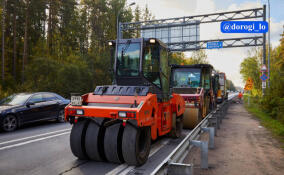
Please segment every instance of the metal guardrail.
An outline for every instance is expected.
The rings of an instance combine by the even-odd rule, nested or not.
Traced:
[[[214,135],[216,135],[222,121],[232,100],[238,94],[232,94],[228,99],[228,100],[219,105],[215,110],[210,113],[190,132],[174,150],[170,153],[168,157],[161,162],[151,174],[152,175],[167,175],[165,174],[173,175],[171,174],[178,175],[185,175],[183,174],[192,175],[193,173],[193,165],[189,164],[184,164],[182,163],[192,148],[195,146],[199,147],[201,150],[201,168],[208,168],[208,148],[214,148]],[[205,132],[209,132],[209,145],[207,141],[199,141],[200,135]]]

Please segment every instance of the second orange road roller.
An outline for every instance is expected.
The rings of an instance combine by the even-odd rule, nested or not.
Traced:
[[[174,93],[178,93],[184,98],[186,106],[184,115],[183,124],[185,128],[193,129],[211,110],[215,108],[216,105],[214,93],[213,94],[212,78],[211,73],[212,75],[213,67],[209,64],[195,64],[193,65],[171,65],[171,87]]]

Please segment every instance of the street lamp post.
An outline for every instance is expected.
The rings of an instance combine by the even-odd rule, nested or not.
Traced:
[[[119,22],[120,24],[119,20],[120,14],[123,9],[123,8],[119,10],[117,16],[117,42],[119,38],[120,40],[121,36],[120,26]],[[134,5],[137,3],[134,2],[130,4],[129,3],[129,7]]]

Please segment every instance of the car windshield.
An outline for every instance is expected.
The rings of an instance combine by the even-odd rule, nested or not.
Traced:
[[[185,87],[196,88],[200,86],[200,74],[201,70],[199,69],[187,68],[184,68],[180,69],[175,69],[173,73],[173,86],[176,87]]]
[[[118,47],[117,69],[117,71],[118,76],[130,76],[130,77],[139,75],[139,66],[140,48],[140,43],[132,43],[128,42],[125,44],[119,44]]]
[[[32,94],[15,94],[3,99],[2,101],[1,99],[0,105],[23,105],[28,99],[31,95]]]

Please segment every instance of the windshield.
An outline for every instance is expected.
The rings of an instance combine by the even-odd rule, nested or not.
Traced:
[[[225,85],[225,81],[224,74],[219,74],[219,83],[222,87],[223,86]]]
[[[200,87],[200,69],[184,68],[180,69],[175,69],[173,73],[173,86],[176,87],[186,87],[195,88]]]
[[[144,50],[143,64],[142,68],[144,77],[151,82],[161,88],[160,76],[159,51],[159,47],[150,46],[146,46]]]
[[[2,101],[1,99],[0,105],[23,105],[31,95],[29,94],[15,94],[3,99]]]
[[[131,43],[129,42],[125,44],[119,44],[118,47],[117,69],[117,75],[120,76],[138,76],[139,74],[139,66],[140,48],[140,43]]]

